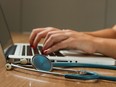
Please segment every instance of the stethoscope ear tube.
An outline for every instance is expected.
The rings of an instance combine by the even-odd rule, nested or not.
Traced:
[[[88,80],[98,80],[99,79],[99,75],[98,74],[94,72],[89,72],[87,70],[85,75],[75,74],[67,74],[63,75],[65,76],[65,78],[75,79]]]
[[[99,79],[112,81],[116,81],[116,77],[111,76],[107,76],[99,75]]]
[[[69,67],[67,68],[72,67],[77,67],[90,68],[98,68],[107,69],[116,70],[116,66],[108,65],[95,64],[81,63],[53,63],[53,66],[56,67]]]
[[[102,68],[102,69],[110,69],[110,70],[116,70],[116,66],[111,66],[112,65],[86,64],[86,63],[53,63],[53,66],[55,66],[55,67],[83,67],[83,68]],[[93,77],[90,78],[90,77],[86,79],[89,79],[89,78],[91,79],[95,77],[96,79],[101,79],[102,80],[116,81],[116,77],[113,77],[113,76],[104,76],[104,75],[97,74],[95,73],[93,76]],[[76,78],[76,76],[75,75],[73,75],[70,77],[70,75],[66,75],[66,77],[70,77],[70,78]],[[83,79],[83,77],[81,79]],[[90,73],[90,72],[87,72]],[[96,75],[95,74],[96,74]],[[91,76],[92,76],[92,75]],[[95,76],[94,75],[95,75]]]

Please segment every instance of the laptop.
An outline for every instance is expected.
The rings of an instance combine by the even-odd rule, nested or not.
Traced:
[[[42,44],[38,44],[37,49],[34,49],[30,47],[29,43],[13,43],[13,42],[6,19],[2,9],[0,5],[0,43],[6,59],[6,62],[8,62],[12,63],[20,61],[22,59],[26,59],[28,62],[29,63],[33,56],[38,54],[43,55],[41,51],[42,47]],[[116,60],[112,58],[104,56],[104,55],[98,53],[92,54],[94,55],[89,55],[81,51],[77,50],[70,50],[65,49],[61,50],[51,53],[47,55],[44,56],[48,57],[51,61],[51,62],[62,63],[66,62],[71,63],[83,63],[98,64],[111,65],[115,65],[116,61],[115,63]]]

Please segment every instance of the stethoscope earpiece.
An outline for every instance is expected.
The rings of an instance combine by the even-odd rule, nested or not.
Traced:
[[[6,70],[12,70],[13,68],[11,64],[7,63],[5,66]]]

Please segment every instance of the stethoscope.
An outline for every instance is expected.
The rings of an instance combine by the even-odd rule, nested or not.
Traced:
[[[33,65],[30,65],[34,68],[30,68],[25,65],[18,64],[14,63],[7,63],[6,65],[6,69],[9,70],[13,69],[14,68],[19,68],[32,71],[43,73],[50,74],[57,76],[62,76],[69,79],[74,79],[83,80],[89,82],[94,82],[100,79],[103,80],[116,81],[116,77],[111,76],[107,76],[101,75],[95,72],[88,71],[82,70],[74,70],[70,69],[58,68],[56,67],[83,67],[96,68],[111,69],[116,70],[116,66],[104,65],[91,64],[79,63],[52,63],[46,56],[42,55],[35,55],[31,60],[31,64]],[[53,69],[67,71],[72,72],[72,74],[65,74],[56,72],[52,72]],[[26,61],[24,58],[23,63],[26,63]]]

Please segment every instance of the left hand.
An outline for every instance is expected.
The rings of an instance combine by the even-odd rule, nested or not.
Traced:
[[[59,31],[51,31],[46,35],[43,48],[45,54],[47,54],[55,51],[61,49],[65,48],[74,49],[78,49],[88,53],[94,53],[96,50],[94,42],[95,37],[89,35],[84,33],[71,30],[61,30]]]

